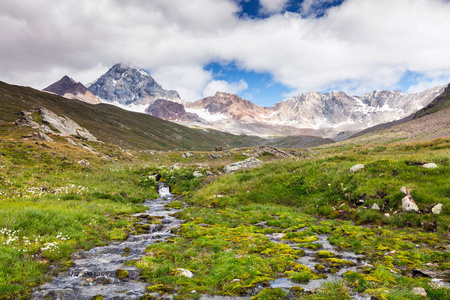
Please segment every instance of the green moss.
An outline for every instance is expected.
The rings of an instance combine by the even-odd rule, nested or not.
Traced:
[[[129,274],[127,270],[122,269],[118,269],[117,271],[116,269],[116,274],[117,278],[121,279],[128,278]]]
[[[322,250],[317,252],[317,256],[320,258],[331,258],[335,256],[334,253],[324,250]]]
[[[271,288],[265,288],[257,295],[251,298],[251,300],[280,300],[285,299],[286,295],[286,294],[282,289],[278,288],[273,289]]]
[[[170,202],[170,203],[166,205],[166,207],[176,209],[181,209],[185,206],[184,205],[181,201],[174,201]]]

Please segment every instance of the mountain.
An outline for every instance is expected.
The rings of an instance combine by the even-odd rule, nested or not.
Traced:
[[[103,75],[92,83],[88,85],[88,89],[95,95],[106,102],[115,103],[122,105],[141,105],[146,107],[157,99],[163,99],[175,101],[181,101],[179,94],[173,90],[166,90],[153,79],[146,71],[123,64],[117,64],[112,67]]]
[[[175,149],[200,150],[210,150],[218,146],[228,148],[259,145],[264,143],[264,140],[254,137],[239,136],[210,129],[196,129],[163,120],[146,114],[127,111],[109,104],[100,104],[94,105],[79,101],[75,101],[53,94],[26,87],[11,85],[0,81],[0,129],[2,133],[8,134],[18,128],[15,122],[20,119],[21,112],[31,112],[42,107],[52,112],[62,120],[71,120],[90,133],[102,142],[111,143],[126,149],[138,149],[171,150]]]
[[[70,99],[75,99],[83,101],[87,103],[94,104],[102,103],[94,94],[93,94],[81,83],[74,80],[66,75],[56,82],[44,89],[44,91],[50,92],[64,97]]]
[[[153,102],[145,111],[147,113],[151,115],[161,119],[168,120],[176,122],[189,123],[202,123],[203,121],[198,115],[191,113],[187,112],[182,104],[168,100],[158,99]]]
[[[312,93],[303,94],[283,101],[272,107],[273,113],[268,120],[269,123],[278,124],[294,125],[301,127],[320,129],[331,129],[330,133],[332,134],[338,131],[359,131],[375,125],[401,119],[416,112],[418,110],[425,106],[443,92],[444,88],[443,85],[413,94],[408,94],[397,91],[376,91],[358,96],[350,96],[342,92],[332,92],[324,94],[311,92]]]
[[[413,94],[408,94],[397,91],[376,91],[358,96],[351,96],[341,92],[320,93],[314,92],[307,93],[284,100],[271,107],[264,107],[254,104],[235,95],[217,92],[214,96],[205,98],[191,103],[185,103],[186,111],[196,114],[205,121],[197,125],[204,126],[211,126],[218,129],[238,134],[251,134],[266,137],[274,136],[313,135],[340,140],[344,139],[355,133],[370,127],[402,119],[414,113],[431,102],[444,91],[444,87],[440,86]]]
[[[414,114],[414,119],[420,118],[426,115],[432,114],[437,112],[443,110],[450,108],[450,84],[449,84],[444,91],[444,92],[437,97],[425,107]]]

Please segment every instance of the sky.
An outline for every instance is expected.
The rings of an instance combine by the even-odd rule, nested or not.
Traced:
[[[147,70],[164,88],[177,90],[182,99],[190,101],[213,95],[217,91],[234,93],[259,105],[270,106],[286,98],[310,91],[327,92],[335,90],[357,95],[379,89],[399,90],[411,93],[450,82],[450,0],[188,0],[19,0],[1,0],[0,5],[0,80],[12,84],[24,85],[42,89],[66,75],[85,84],[93,81],[116,63],[121,62]]]

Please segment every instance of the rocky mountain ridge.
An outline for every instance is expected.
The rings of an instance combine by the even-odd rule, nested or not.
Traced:
[[[193,125],[208,128],[212,128],[235,134],[244,134],[265,137],[303,135],[313,135],[338,140],[342,140],[355,133],[377,125],[399,120],[415,113],[422,108],[426,106],[444,91],[445,86],[435,87],[418,93],[408,94],[399,91],[377,90],[370,93],[354,96],[341,92],[334,91],[327,93],[310,92],[286,99],[270,107],[264,107],[243,99],[237,95],[219,92],[212,96],[192,102],[183,101],[175,90],[166,90],[153,79],[146,71],[123,64],[116,64],[103,75],[87,87],[89,91],[106,103],[113,104],[129,110],[148,113],[159,118],[187,125]]]
[[[58,81],[45,88],[44,91],[50,92],[64,97],[70,99],[74,99],[86,102],[86,103],[95,104],[101,103],[100,99],[99,99],[86,88],[81,82],[77,82],[73,79],[65,75]]]
[[[158,99],[172,100],[176,102],[181,101],[179,94],[173,90],[166,90],[153,79],[146,71],[123,64],[119,63],[110,68],[106,73],[93,82],[88,85],[88,90],[105,102],[114,104],[115,103],[123,105],[140,105],[147,106]]]

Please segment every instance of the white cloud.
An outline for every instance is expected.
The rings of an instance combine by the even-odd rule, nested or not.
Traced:
[[[346,0],[342,5],[328,9],[322,18],[302,17],[306,10],[312,12],[315,5],[332,0],[305,1],[302,15],[294,13],[274,14],[264,19],[239,19],[236,13],[239,12],[238,1],[232,0],[132,0],[128,1],[110,0],[21,0],[1,0],[0,5],[0,80],[15,84],[44,88],[66,74],[84,83],[94,80],[116,62],[125,61],[148,70],[165,88],[178,90],[183,99],[195,100],[211,89],[221,87],[236,91],[236,83],[219,84],[204,66],[213,61],[235,62],[239,69],[271,73],[275,81],[280,82],[298,93],[313,90],[322,91],[332,89],[354,92],[385,88],[396,88],[405,70],[426,74],[425,82],[440,82],[450,77],[450,39],[446,38],[450,29],[450,2],[443,0]],[[266,11],[279,12],[288,1],[260,1]]]
[[[313,17],[320,14],[324,12],[323,7],[323,6],[327,4],[331,4],[337,2],[337,0],[303,0],[302,4],[301,5],[301,12],[303,16],[311,16]]]
[[[289,0],[260,0],[261,10],[261,12],[266,14],[277,13],[281,12],[285,7]]]
[[[213,80],[208,83],[205,87],[203,91],[203,97],[213,96],[216,92],[223,92],[232,94],[236,94],[241,92],[247,89],[248,88],[248,84],[242,79],[238,82],[234,82],[230,83],[226,81],[222,80]]]

